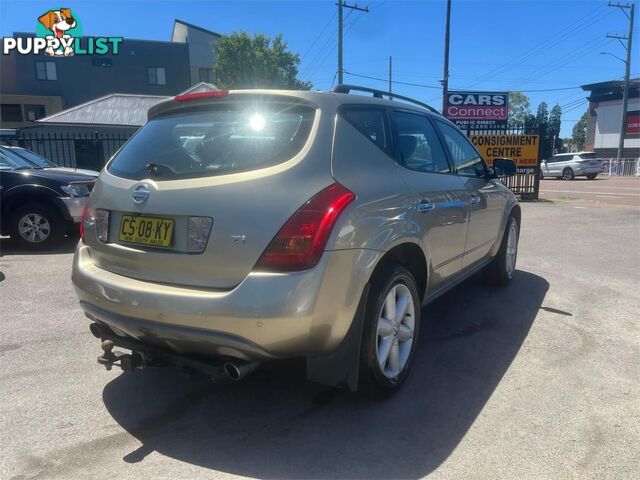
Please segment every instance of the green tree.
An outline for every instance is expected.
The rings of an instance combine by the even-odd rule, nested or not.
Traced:
[[[560,137],[562,109],[557,103],[552,109],[549,115],[547,135],[546,141],[549,146],[550,153],[553,154],[558,151],[562,145],[562,140]]]
[[[526,133],[531,133],[535,132],[537,128],[536,117],[536,116],[530,113],[525,116],[524,123],[524,128]]]
[[[542,159],[549,158],[551,150],[549,142],[547,142],[549,126],[549,121],[548,106],[546,102],[541,102],[537,109],[535,121],[535,125],[538,131],[540,140],[540,154]]]
[[[586,144],[588,120],[589,116],[588,111],[583,114],[578,122],[574,126],[572,132],[572,140],[577,149],[580,151],[584,150]]]
[[[309,90],[313,85],[309,82],[303,82],[297,78],[300,61],[299,54],[290,52],[287,48],[287,43],[283,41],[281,33],[272,39],[261,33],[252,36],[245,32],[241,31],[222,37],[214,47],[216,58],[215,70],[218,81],[218,86],[228,89],[257,88],[270,88],[304,90]]]
[[[508,116],[509,116],[508,124],[510,128],[522,128],[525,126],[525,122],[530,112],[530,102],[528,96],[520,92],[509,92]]]

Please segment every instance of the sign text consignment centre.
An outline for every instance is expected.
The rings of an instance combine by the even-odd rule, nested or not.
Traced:
[[[470,140],[476,147],[489,166],[492,166],[494,158],[509,158],[514,160],[518,168],[536,167],[538,163],[539,135],[520,135],[484,134],[482,135],[471,135]]]

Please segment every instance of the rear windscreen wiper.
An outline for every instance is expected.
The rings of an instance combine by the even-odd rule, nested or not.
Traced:
[[[167,174],[170,176],[176,176],[177,174],[172,168],[166,165],[153,163],[149,163],[144,166],[148,173],[154,176],[163,176]]]

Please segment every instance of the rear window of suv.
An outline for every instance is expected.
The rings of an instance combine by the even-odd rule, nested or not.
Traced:
[[[275,102],[259,104],[235,101],[210,107],[205,110],[190,111],[154,119],[147,123],[122,149],[108,165],[108,171],[117,176],[137,180],[148,178],[159,180],[170,180],[222,175],[259,169],[285,162],[298,154],[307,141],[315,115],[313,108],[296,104]]]
[[[595,153],[581,153],[583,154],[579,154],[579,158],[582,159],[596,159],[597,157]]]

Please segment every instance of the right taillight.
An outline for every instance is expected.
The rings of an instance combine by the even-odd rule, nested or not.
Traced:
[[[258,261],[255,268],[259,270],[276,271],[286,271],[307,269],[315,266],[323,252],[331,232],[336,221],[347,205],[355,199],[354,193],[338,183],[334,183],[317,194],[299,209],[285,224],[271,242]]]

